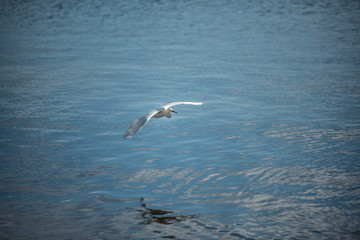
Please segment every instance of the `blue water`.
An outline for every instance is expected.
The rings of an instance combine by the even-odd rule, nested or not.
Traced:
[[[359,239],[360,233],[360,1],[325,1],[149,1],[16,1],[4,0],[0,7],[0,239],[299,239]],[[173,108],[179,113],[170,118],[153,119],[131,139],[123,139],[122,135],[135,119],[158,107],[173,101],[205,101],[203,106],[182,105]]]

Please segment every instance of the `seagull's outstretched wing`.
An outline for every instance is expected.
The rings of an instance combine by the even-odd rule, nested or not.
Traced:
[[[173,102],[168,104],[167,104],[163,106],[166,110],[167,109],[170,107],[183,104],[199,105],[201,105],[204,103],[202,102]]]
[[[153,111],[146,115],[139,118],[135,120],[132,124],[127,130],[124,135],[123,138],[130,138],[140,130],[155,114],[159,112],[159,110],[153,110]]]

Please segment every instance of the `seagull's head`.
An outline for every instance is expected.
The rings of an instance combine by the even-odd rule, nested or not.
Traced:
[[[178,113],[175,111],[171,108],[169,108],[169,111],[174,113]]]

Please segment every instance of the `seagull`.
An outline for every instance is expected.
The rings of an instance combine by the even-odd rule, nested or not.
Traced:
[[[157,118],[165,117],[170,118],[172,117],[172,113],[178,113],[171,108],[171,107],[184,104],[197,105],[201,105],[204,103],[202,102],[172,102],[156,109],[150,112],[146,115],[139,118],[135,120],[132,124],[127,130],[124,135],[123,138],[130,138],[140,130],[152,117]]]

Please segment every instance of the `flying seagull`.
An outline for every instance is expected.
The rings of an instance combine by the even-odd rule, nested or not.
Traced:
[[[204,103],[202,102],[172,102],[156,109],[150,112],[146,115],[139,118],[135,120],[132,124],[127,130],[124,135],[123,138],[130,138],[140,130],[152,117],[156,118],[165,117],[170,118],[172,117],[172,113],[178,113],[171,108],[171,107],[183,104],[197,105],[201,105]]]

